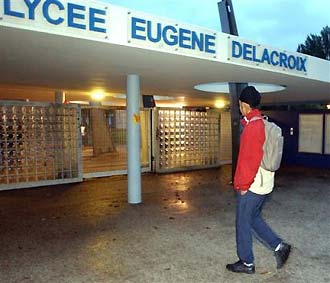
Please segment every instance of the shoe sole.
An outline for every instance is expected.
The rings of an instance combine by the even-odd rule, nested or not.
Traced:
[[[253,274],[256,272],[252,270],[250,271],[239,271],[233,270],[227,267],[226,268],[227,270],[232,272],[235,273],[242,273],[249,274]]]

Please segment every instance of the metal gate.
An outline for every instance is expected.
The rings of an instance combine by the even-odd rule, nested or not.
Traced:
[[[82,140],[83,174],[84,178],[99,177],[127,174],[127,162],[126,119],[126,108],[121,107],[101,106],[82,106]],[[141,139],[141,172],[149,172],[151,169],[150,161],[151,157],[150,150],[150,110],[140,110]]]
[[[156,148],[154,154],[156,162],[156,172],[169,172],[194,169],[216,167],[220,165],[220,160],[219,156],[220,150],[220,113],[213,111],[202,112],[182,109],[157,109],[155,113],[155,118],[156,144]]]
[[[12,189],[77,182],[82,181],[80,119],[80,107],[77,105],[69,105],[46,103],[18,102],[13,101],[0,101],[0,190]]]

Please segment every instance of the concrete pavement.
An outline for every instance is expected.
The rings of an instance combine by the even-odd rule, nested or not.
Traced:
[[[76,184],[12,191],[0,192],[0,283],[103,283],[194,282],[258,282],[321,283],[330,282],[330,223],[329,219],[330,187],[330,171],[290,167],[281,169],[277,174],[275,191],[264,209],[264,216],[276,232],[293,245],[293,251],[286,266],[277,272],[272,253],[255,240],[256,275],[241,275],[228,272],[225,268],[226,263],[236,261],[234,216],[235,212],[235,199],[229,183],[231,167],[225,166],[219,169],[161,175],[144,175],[142,179],[143,204],[132,206],[127,203],[127,180],[125,176],[89,180],[80,184]]]

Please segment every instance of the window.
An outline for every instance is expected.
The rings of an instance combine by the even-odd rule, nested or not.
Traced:
[[[300,114],[299,117],[299,152],[312,153],[317,153],[322,154],[323,130],[323,114]]]
[[[330,154],[330,114],[326,114],[325,117],[325,132],[324,143],[325,147],[324,152],[326,154]]]

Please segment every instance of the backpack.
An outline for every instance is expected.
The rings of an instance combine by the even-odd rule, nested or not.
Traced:
[[[261,163],[261,167],[266,170],[274,172],[279,169],[281,162],[283,151],[284,139],[282,135],[282,129],[273,122],[269,122],[267,116],[262,117],[264,118],[258,117],[253,117],[249,122],[260,120],[262,119],[265,125],[265,141],[263,147],[263,158]]]

